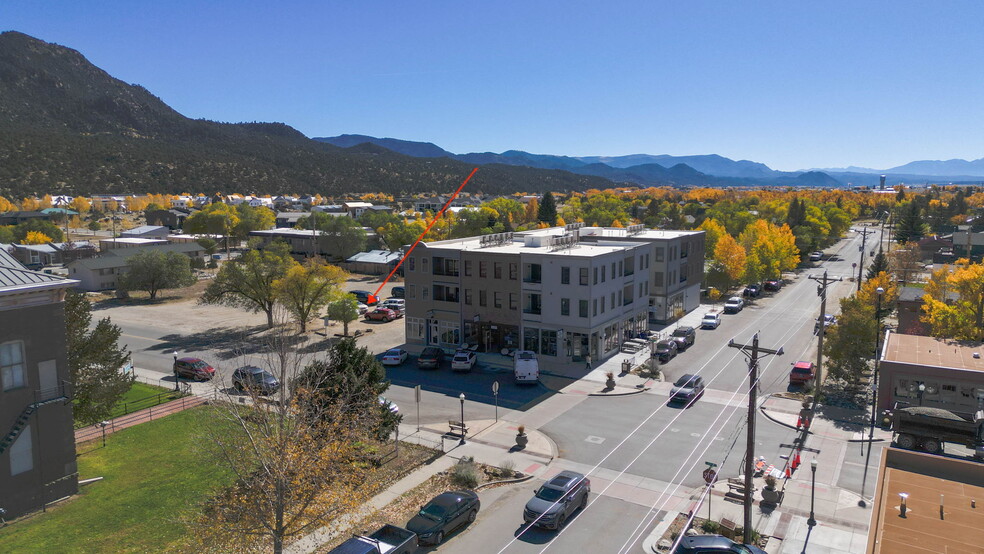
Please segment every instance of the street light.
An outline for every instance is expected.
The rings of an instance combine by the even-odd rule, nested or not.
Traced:
[[[868,443],[865,466],[862,483],[861,498],[857,504],[861,507],[866,507],[866,502],[864,498],[864,493],[868,468],[870,461],[870,457],[873,441],[873,433],[875,422],[878,394],[878,374],[879,342],[881,331],[881,319],[880,315],[881,303],[885,288],[879,287],[876,290],[877,296],[877,300],[875,316],[876,322],[876,337],[874,358],[872,402]]]
[[[459,397],[460,401],[461,409],[461,425],[462,423],[461,432],[461,438],[458,445],[465,445],[465,427],[464,410],[465,396],[462,392]]]
[[[173,371],[175,386],[174,391],[179,393],[178,374],[178,369],[177,365],[178,357],[178,352],[174,350],[173,356],[174,360]]]
[[[921,407],[923,404],[923,395],[925,391],[926,387],[924,383],[920,382],[918,386],[918,390],[919,404]]]
[[[815,483],[816,472],[818,464],[817,460],[814,458],[811,462],[811,470],[812,474],[811,483],[811,509],[809,518],[807,522],[808,526],[812,528],[817,524],[814,514]]]

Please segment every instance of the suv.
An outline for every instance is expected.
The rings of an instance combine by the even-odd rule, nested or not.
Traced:
[[[378,299],[374,297],[373,302],[369,302],[371,294],[369,291],[361,290],[354,290],[349,293],[355,296],[359,303],[365,304],[368,306],[372,306],[378,304]]]
[[[378,308],[365,314],[366,321],[378,321],[389,322],[402,316],[402,313],[386,308]]]
[[[720,325],[721,321],[721,316],[720,312],[707,312],[703,317],[701,323],[701,329],[716,329]]]
[[[655,349],[655,353],[661,363],[665,364],[675,357],[678,352],[678,346],[676,340],[672,339],[663,339],[656,343]]]
[[[735,314],[739,312],[743,309],[744,305],[744,301],[741,297],[733,296],[726,301],[724,305],[724,313],[730,313]]]
[[[780,290],[783,285],[783,281],[780,279],[769,279],[771,280],[766,280],[763,287],[765,291],[769,291],[776,292]]]
[[[391,296],[394,298],[401,298],[399,299],[405,298],[405,286],[394,286],[391,291]]]
[[[578,509],[587,506],[590,490],[590,480],[582,474],[571,471],[565,470],[536,490],[535,495],[526,505],[524,509],[524,521],[533,525],[547,528],[560,529],[571,515]]]
[[[477,360],[477,355],[475,352],[468,350],[459,350],[454,355],[451,362],[451,369],[457,371],[470,371],[474,366]]]
[[[752,283],[747,285],[743,291],[743,296],[754,298],[760,296],[762,291],[761,285],[757,283]]]
[[[276,393],[280,387],[280,383],[278,379],[269,372],[255,366],[245,366],[235,370],[232,379],[234,388],[238,391],[251,390],[255,391],[261,395],[270,395]]]
[[[178,377],[182,377],[189,378],[200,381],[210,380],[214,377],[215,369],[201,359],[190,357],[184,357],[174,359],[173,370],[174,374]]]
[[[394,298],[389,298],[382,303],[381,307],[396,311],[402,314],[405,314],[406,302],[404,299]]]
[[[682,326],[675,329],[671,337],[677,344],[679,351],[683,351],[695,343],[696,333],[694,327]]]
[[[814,363],[806,361],[800,361],[795,363],[789,374],[789,385],[804,385],[808,384],[814,380],[816,375],[816,369]]]
[[[809,260],[812,262],[818,262],[822,260],[823,253],[820,251],[813,251],[809,256]]]
[[[417,358],[417,368],[438,368],[443,360],[444,356],[444,352],[440,348],[434,347],[426,347]]]
[[[692,536],[685,536],[680,542],[674,554],[711,554],[719,552],[723,554],[765,554],[765,551],[753,545],[745,545],[737,543],[721,535],[696,535]]]
[[[823,319],[823,325],[826,332],[826,328],[837,323],[836,315],[831,314],[826,314]],[[815,323],[814,334],[818,333],[820,329],[820,319],[819,316]]]

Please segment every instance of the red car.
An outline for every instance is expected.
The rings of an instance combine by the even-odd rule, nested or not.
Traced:
[[[813,381],[816,376],[816,366],[811,362],[801,361],[794,364],[789,376],[789,385],[804,385]]]
[[[367,321],[378,321],[389,322],[402,316],[401,312],[385,308],[378,308],[364,315]]]
[[[194,357],[184,357],[175,359],[173,366],[174,373],[179,377],[183,377],[201,381],[209,380],[213,378],[215,372],[214,368],[202,360]]]

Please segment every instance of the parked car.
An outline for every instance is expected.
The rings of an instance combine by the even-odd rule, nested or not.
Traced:
[[[378,399],[381,406],[385,407],[389,411],[394,414],[399,414],[399,407],[394,403],[383,396],[379,395]]]
[[[701,329],[716,329],[721,323],[721,313],[717,311],[714,311],[705,313],[702,319],[701,324]]]
[[[457,371],[470,371],[474,366],[477,361],[477,355],[475,352],[468,350],[459,350],[454,355],[451,362],[451,369]]]
[[[440,348],[434,347],[426,347],[418,357],[417,362],[418,368],[438,368],[443,360],[444,356],[444,352]]]
[[[693,327],[687,326],[682,326],[676,328],[673,332],[671,337],[677,344],[679,351],[683,351],[695,343],[696,331]]]
[[[369,301],[372,294],[368,291],[362,290],[356,290],[349,292],[354,295],[359,302],[367,305],[368,306],[373,306],[377,304],[379,300],[374,297],[374,301],[372,302]]]
[[[400,365],[406,361],[409,355],[407,351],[401,348],[394,348],[385,352],[381,358],[381,363],[384,365]]]
[[[539,373],[538,360],[535,352],[524,350],[514,351],[514,379],[517,384],[537,384],[539,377]]]
[[[765,281],[763,287],[765,291],[777,292],[781,289],[783,285],[783,281],[780,279],[771,279]]]
[[[365,319],[368,321],[378,321],[389,322],[402,316],[402,314],[394,310],[386,308],[378,308],[365,314]]]
[[[369,310],[369,306],[360,302],[359,304],[358,302],[358,307],[359,315],[365,315]]]
[[[389,309],[405,314],[406,302],[404,299],[393,298],[389,298],[382,303],[382,307]]]
[[[825,329],[830,326],[836,324],[837,322],[836,316],[832,314],[826,314],[823,319],[823,325]],[[818,333],[820,329],[820,318],[815,322],[814,334]]]
[[[810,252],[809,259],[811,262],[818,262],[822,260],[823,253],[820,251],[815,251],[811,253]]]
[[[679,378],[674,384],[670,394],[670,401],[681,401],[686,402],[699,397],[703,394],[705,386],[704,380],[699,375],[685,374]]]
[[[533,525],[546,528],[560,529],[573,513],[578,509],[587,505],[590,492],[590,480],[582,474],[573,471],[565,470],[536,490],[535,495],[526,505],[524,509],[524,521]]]
[[[754,298],[760,296],[762,291],[762,286],[758,283],[752,283],[747,285],[743,291],[743,296]]]
[[[355,535],[328,552],[328,554],[412,554],[418,552],[418,538],[415,532],[388,524],[367,535]]]
[[[681,541],[674,553],[675,554],[713,554],[717,553],[740,554],[766,554],[765,551],[753,545],[745,545],[737,543],[721,535],[696,535],[692,536],[685,536]]]
[[[394,298],[398,298],[402,299],[405,298],[405,286],[394,286],[391,291],[391,296]]]
[[[741,297],[733,296],[726,301],[724,305],[724,313],[732,313],[732,314],[740,312],[744,306],[744,301]]]
[[[235,370],[233,374],[233,385],[235,389],[239,391],[250,390],[262,395],[270,395],[276,393],[279,389],[281,385],[279,381],[274,375],[267,371],[255,366],[244,366]]]
[[[677,342],[673,339],[665,339],[657,342],[655,348],[656,355],[661,363],[667,363],[678,354],[678,347]]]
[[[408,522],[406,528],[416,533],[421,543],[427,543],[439,545],[443,542],[445,536],[459,528],[475,521],[480,507],[480,501],[476,493],[469,491],[449,491],[435,497],[422,507],[420,511]]]
[[[806,361],[800,361],[795,363],[789,374],[789,385],[804,385],[813,381],[816,376],[816,368],[814,363]]]
[[[176,358],[173,365],[173,372],[179,377],[183,377],[201,381],[210,380],[214,377],[215,369],[207,363],[198,358],[190,357]]]

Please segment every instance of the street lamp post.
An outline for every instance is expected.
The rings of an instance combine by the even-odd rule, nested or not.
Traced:
[[[918,386],[918,391],[919,405],[922,406],[923,404],[923,395],[925,391],[926,388],[924,383],[920,382]]]
[[[173,370],[175,385],[174,391],[179,393],[178,373],[177,362],[178,358],[177,356],[178,352],[176,350],[173,354],[174,361]]]
[[[815,487],[815,479],[818,463],[815,457],[811,462],[811,470],[812,474],[811,481],[811,509],[809,518],[807,522],[808,526],[812,528],[816,525],[816,521],[814,511]]]
[[[861,491],[861,499],[857,504],[862,507],[866,506],[866,502],[864,498],[864,493],[868,468],[870,461],[870,457],[873,441],[873,433],[875,422],[875,416],[877,407],[878,389],[878,358],[879,354],[878,350],[881,331],[881,320],[880,315],[881,303],[884,292],[882,287],[876,288],[877,300],[875,316],[876,322],[876,337],[874,358],[872,403],[867,451]]]
[[[458,445],[465,445],[465,425],[464,410],[465,396],[462,392],[459,397],[460,401],[461,409],[461,422],[462,426],[461,431],[461,437]]]

